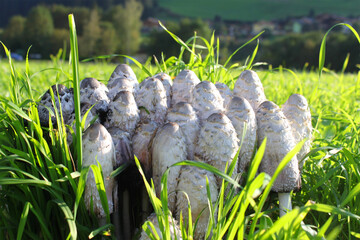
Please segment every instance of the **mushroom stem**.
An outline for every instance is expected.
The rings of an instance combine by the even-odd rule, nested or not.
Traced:
[[[286,213],[292,210],[292,206],[290,192],[284,192],[280,193],[279,191],[278,196],[279,200],[280,216],[280,217],[284,216]]]

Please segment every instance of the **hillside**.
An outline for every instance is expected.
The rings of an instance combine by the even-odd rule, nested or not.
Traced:
[[[333,0],[250,0],[194,0],[158,0],[159,6],[168,10],[173,14],[186,17],[198,17],[208,19],[212,19],[216,16],[220,16],[222,19],[229,20],[251,21],[266,20],[285,18],[289,16],[299,16],[308,15],[311,11],[315,14],[326,13],[330,13],[345,16],[354,16],[359,15],[360,9],[360,0],[347,0],[343,1]]]

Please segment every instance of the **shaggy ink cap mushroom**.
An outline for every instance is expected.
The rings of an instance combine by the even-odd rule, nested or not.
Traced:
[[[256,111],[257,107],[263,102],[267,100],[265,95],[263,86],[258,76],[255,71],[249,70],[244,70],[240,75],[238,79],[235,83],[233,92],[234,96],[243,97],[247,99],[255,111]]]
[[[171,104],[172,94],[172,88],[173,82],[171,78],[168,74],[162,72],[152,76],[155,78],[159,79],[162,83],[166,91],[167,103],[168,108],[170,108]]]
[[[167,122],[174,122],[178,123],[185,136],[187,147],[187,159],[192,160],[194,159],[194,155],[195,147],[200,129],[200,121],[197,116],[195,111],[191,105],[191,104],[184,102],[179,102],[172,107],[168,112],[167,117]]]
[[[255,147],[256,143],[257,135],[257,126],[255,113],[249,102],[245,98],[239,97],[233,97],[229,104],[227,109],[226,114],[231,121],[236,131],[239,142],[243,138],[243,142],[238,144],[242,146],[239,153],[238,167],[239,173],[244,173],[250,165]],[[244,133],[244,139],[243,137]]]
[[[297,156],[299,163],[300,172],[302,172],[303,166],[306,160],[304,159],[305,155],[309,152],[311,147],[312,131],[313,130],[311,120],[311,113],[307,101],[305,97],[299,94],[292,94],[282,107],[282,110],[287,119],[289,120],[293,135],[295,139],[296,145],[303,140],[306,139],[306,140],[300,151],[298,152]]]
[[[134,156],[132,148],[132,146],[129,133],[120,129],[120,128],[115,127],[111,127],[107,129],[113,140],[114,145],[115,149],[116,159],[114,169],[115,169],[124,164],[129,163],[134,163]]]
[[[193,71],[189,70],[182,70],[176,77],[173,82],[172,89],[173,92],[171,104],[172,106],[179,102],[186,102],[191,103],[192,101],[192,92],[194,88],[200,81],[199,79]]]
[[[108,92],[108,96],[110,100],[113,100],[116,95],[117,94],[122,91],[128,91],[132,93],[134,93],[134,87],[130,80],[126,78],[116,78],[111,82],[109,82],[107,86],[109,91]]]
[[[110,175],[113,170],[115,161],[115,156],[114,145],[110,134],[103,125],[96,123],[88,128],[84,133],[83,138],[83,167],[93,165],[101,164],[102,171],[104,178],[104,184],[108,202],[110,214],[114,211],[114,206],[117,202],[117,196],[113,192],[116,188],[116,183],[113,178],[110,178]],[[90,170],[86,181],[84,198],[87,209],[94,212],[100,219],[105,218],[106,215],[101,203],[100,197],[97,189],[93,172]]]
[[[229,87],[224,83],[218,82],[215,85],[219,92],[223,100],[224,105],[223,103],[224,108],[228,108],[227,107],[231,100],[233,96],[233,94]]]
[[[152,142],[152,167],[154,184],[157,196],[160,196],[161,184],[161,178],[164,173],[169,167],[178,162],[186,160],[187,152],[186,145],[186,141],[184,136],[178,124],[170,122],[165,124],[160,128],[158,130]],[[168,203],[170,211],[174,212],[175,208],[175,203],[176,195],[175,191],[177,186],[178,179],[180,171],[180,166],[170,167],[167,184],[168,189]]]
[[[192,104],[194,107],[198,112],[200,119],[203,120],[207,119],[211,114],[216,113],[220,113],[224,111],[223,104],[223,100],[219,92],[214,84],[208,81],[202,81],[196,85],[193,91]]]

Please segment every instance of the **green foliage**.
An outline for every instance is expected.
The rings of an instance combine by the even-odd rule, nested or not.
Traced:
[[[24,30],[25,26],[26,18],[23,17],[19,15],[14,15],[16,16],[11,17],[8,24],[3,33],[2,36],[4,43],[11,49],[19,49],[23,48],[24,44],[23,40],[24,34]]]

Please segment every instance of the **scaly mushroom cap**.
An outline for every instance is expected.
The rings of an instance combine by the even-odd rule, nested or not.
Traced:
[[[134,87],[131,81],[132,80],[130,80],[126,78],[115,78],[110,84],[109,82],[107,86],[109,90],[108,95],[109,99],[112,101],[117,94],[122,91],[128,91],[132,93],[134,93]]]
[[[210,213],[208,203],[206,184],[206,177],[208,178],[210,190],[211,198],[215,202],[218,196],[218,191],[216,181],[214,174],[203,169],[195,167],[189,166],[182,166],[180,173],[178,185],[177,189],[176,210],[176,219],[180,221],[180,214],[182,211],[183,217],[183,221],[187,227],[188,219],[188,200],[184,193],[185,192],[188,196],[190,201],[191,207],[191,213],[193,221],[195,221],[199,215],[200,216],[194,234],[194,239],[204,239],[206,232],[209,220],[209,215]]]
[[[289,120],[293,135],[295,139],[296,144],[300,142],[304,139],[307,139],[302,148],[297,155],[299,163],[300,173],[305,162],[304,156],[310,151],[311,146],[312,130],[311,117],[311,113],[306,99],[304,96],[297,94],[292,94],[282,107],[282,110],[287,119]]]
[[[115,156],[114,145],[111,136],[104,126],[98,123],[92,125],[84,132],[83,139],[83,167],[93,165],[97,165],[97,160],[101,165],[104,178],[104,184],[108,201],[109,209],[110,213],[112,213],[114,209],[114,205],[117,201],[116,195],[113,200],[113,190],[116,184],[113,178],[110,178],[110,175],[113,170],[115,160]],[[90,207],[93,206],[94,213],[98,215],[98,217],[102,218],[106,216],[103,208],[101,202],[96,185],[93,172],[90,169],[88,175],[86,182],[84,197],[85,203],[89,211],[91,211]]]
[[[258,143],[260,146],[266,136],[267,138],[267,144],[264,155],[259,168],[259,172],[264,172],[272,176],[279,164],[289,151],[290,152],[295,146],[295,140],[293,136],[289,122],[279,107],[271,101],[264,101],[259,107],[256,114],[258,129]],[[289,192],[293,190],[296,191],[300,189],[301,185],[301,181],[297,158],[295,155],[279,175],[271,189],[276,192]]]
[[[169,109],[171,105],[172,93],[172,87],[173,83],[171,77],[167,74],[162,72],[160,73],[159,73],[152,77],[159,79],[162,83],[166,91],[167,101],[167,105]]]
[[[121,91],[114,97],[113,101],[111,101],[109,105],[109,109],[107,115],[107,119],[105,123],[105,127],[109,128],[110,127],[115,127],[119,128],[124,131],[128,132],[131,136],[134,132],[137,124],[140,120],[139,110],[138,109],[134,97],[132,93],[128,91]]]
[[[255,113],[249,102],[245,98],[239,97],[234,97],[230,102],[226,114],[231,121],[236,131],[238,139],[241,141],[244,133],[244,140],[241,144],[240,142],[241,148],[239,154],[238,169],[240,174],[241,173],[245,172],[250,164],[256,143],[257,133],[257,126]],[[243,133],[245,129],[246,124],[246,131],[247,132]]]
[[[191,103],[192,101],[192,93],[194,88],[200,81],[199,79],[193,71],[189,70],[182,70],[176,77],[173,82],[172,91],[173,89],[173,94],[171,104],[173,107],[176,103],[181,102],[186,102]]]
[[[93,114],[98,114],[102,122],[105,117],[106,117],[106,113],[108,109],[108,105],[110,101],[107,95],[108,91],[107,87],[105,85],[94,78],[84,78],[80,83],[80,102],[82,103],[86,103],[92,105],[97,104],[92,108]]]
[[[178,124],[176,123],[168,123],[159,128],[153,140],[152,145],[152,163],[153,177],[155,189],[158,197],[160,196],[161,186],[161,178],[165,171],[172,165],[178,162],[186,160],[186,156],[187,154],[185,138]],[[180,167],[176,166],[171,168],[169,172],[167,184],[168,186],[168,203],[170,211],[174,212],[175,208],[175,192],[177,185],[177,180],[179,176],[180,171]]]
[[[192,160],[194,159],[195,143],[196,145],[198,135],[200,130],[200,122],[191,104],[183,102],[179,102],[172,107],[169,111],[167,115],[167,122],[176,122],[180,127],[185,136],[187,147],[187,159]]]
[[[59,114],[60,108],[60,103],[61,103],[62,114],[65,124],[71,124],[71,116],[75,110],[74,106],[73,92],[64,85],[58,84],[57,86],[55,85],[51,86],[54,96],[56,107]],[[38,111],[41,125],[45,126],[49,126],[49,110],[45,107],[49,108],[55,113],[51,98],[50,90],[48,90],[42,97],[38,106]],[[51,120],[53,125],[56,125],[56,117],[52,115]],[[59,102],[58,94],[60,98]]]
[[[211,114],[215,113],[219,113],[224,111],[223,104],[223,100],[219,92],[214,84],[208,81],[203,81],[196,85],[193,91],[192,105],[194,106],[194,109],[198,111],[198,114],[201,120],[204,120],[208,118]]]
[[[215,85],[218,90],[219,91],[222,98],[223,98],[224,108],[228,108],[227,107],[231,100],[233,96],[233,94],[229,87],[225,84],[220,82],[217,82]]]
[[[182,236],[181,231],[178,225],[177,221],[170,216],[168,216],[168,220],[169,222],[171,239],[175,239],[175,235],[176,235],[176,239],[181,240],[182,240]],[[154,213],[152,213],[146,220],[146,221],[150,221],[154,226],[157,233],[161,240],[163,237],[159,225],[156,214]],[[150,240],[150,238],[144,230],[142,230],[141,233],[139,240]],[[153,229],[149,227],[152,232],[155,233],[151,230]]]
[[[126,64],[119,64],[115,69],[109,79],[108,84],[112,84],[113,81],[118,78],[125,78],[130,80],[133,86],[134,90],[136,90],[139,84],[136,76],[134,72],[130,66]]]
[[[133,162],[134,162],[134,155],[130,138],[130,134],[127,132],[120,129],[116,127],[112,127],[108,128],[108,130],[113,140],[115,151],[116,157],[114,169],[115,169],[122,165],[126,163]]]
[[[138,159],[140,161],[147,176],[151,176],[152,172],[151,151],[149,144],[153,138],[158,127],[158,125],[154,122],[151,122],[147,123],[142,123],[138,125],[135,131],[135,133],[132,139],[133,146],[133,150],[134,154]]]
[[[224,171],[226,164],[230,165],[238,150],[238,139],[234,128],[229,118],[225,115],[221,113],[214,113],[204,122],[201,128],[196,149],[195,150],[195,155],[202,159],[207,163],[215,167],[221,171]],[[217,177],[218,186],[220,187],[222,179]],[[237,175],[237,164],[233,173]]]
[[[140,84],[139,89],[136,94],[135,98],[136,100],[137,106],[146,108],[140,110],[140,116],[142,122],[150,121],[154,121],[158,124],[162,124],[164,122],[167,110],[167,106],[166,91],[161,81],[156,78],[147,78],[142,82]]]
[[[255,111],[258,107],[263,101],[266,101],[266,98],[262,84],[258,76],[254,71],[250,70],[246,70],[241,73],[241,74],[235,84],[233,92],[234,96],[243,97],[247,99]]]

